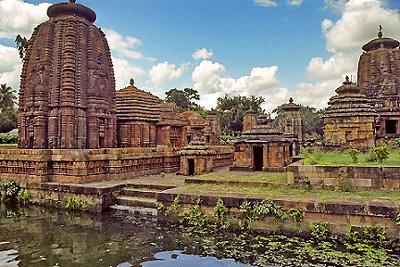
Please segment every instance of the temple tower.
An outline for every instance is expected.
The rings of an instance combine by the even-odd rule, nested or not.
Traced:
[[[243,132],[250,132],[252,128],[254,128],[257,124],[257,112],[255,111],[251,108],[251,109],[245,112],[243,119]]]
[[[301,143],[305,140],[304,117],[301,111],[301,106],[294,103],[293,98],[289,98],[289,103],[282,104],[277,111],[277,116],[275,120],[278,126],[283,133],[286,134],[292,135],[298,138],[299,143]]]
[[[375,109],[377,113],[376,128],[377,139],[390,138],[396,138],[400,137],[400,52],[399,47],[400,43],[396,40],[389,38],[384,38],[381,27],[377,38],[364,45],[362,48],[364,52],[360,57],[358,68],[358,85],[363,93],[374,102]]]
[[[361,150],[366,150],[375,146],[375,132],[374,125],[376,113],[373,107],[373,102],[362,93],[357,85],[349,81],[349,77],[346,77],[346,80],[343,85],[336,89],[337,95],[333,96],[328,103],[328,107],[324,113],[324,143],[325,147],[335,149],[346,149],[351,147],[360,149]]]
[[[96,19],[95,11],[72,0],[68,3],[55,4],[49,7],[47,13],[49,20],[36,27],[28,43],[21,78],[18,116],[19,138],[19,148],[49,148],[76,149],[110,147],[114,147],[116,143],[116,130],[115,81],[111,56],[105,34],[93,24]]]

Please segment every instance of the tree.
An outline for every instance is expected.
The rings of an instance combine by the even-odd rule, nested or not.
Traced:
[[[260,105],[266,101],[263,97],[259,97],[251,96],[249,97],[237,95],[238,96],[232,96],[226,95],[217,99],[217,105],[216,109],[220,117],[222,131],[226,133],[229,132],[241,132],[243,129],[243,119],[245,112],[252,109],[258,113],[256,114],[264,114],[265,112]]]
[[[16,37],[15,41],[17,48],[19,52],[19,55],[22,60],[24,59],[28,43],[28,41],[26,37],[22,37],[22,36],[18,34]]]
[[[7,107],[3,109],[2,110],[0,114],[0,133],[6,133],[16,128],[17,126],[17,117],[16,110],[12,107]]]
[[[0,109],[2,110],[9,107],[13,108],[16,100],[17,99],[15,90],[5,84],[1,84],[0,87]]]
[[[198,92],[194,89],[190,88],[184,88],[184,90],[179,90],[175,88],[176,89],[172,89],[165,93],[166,95],[165,101],[170,103],[174,103],[183,110],[196,109],[200,107],[193,101],[196,100],[200,100],[200,96]]]

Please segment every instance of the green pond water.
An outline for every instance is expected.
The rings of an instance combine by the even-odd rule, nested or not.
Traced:
[[[240,234],[232,232],[215,232],[203,234],[193,234],[176,225],[158,222],[153,218],[136,216],[125,212],[112,212],[98,216],[37,208],[14,208],[0,206],[0,266],[118,266],[122,267],[133,266],[188,266],[192,267],[203,266],[363,266],[400,266],[400,249],[397,243],[390,243],[380,246],[369,244],[354,244],[350,248],[338,242],[319,242],[296,237],[268,234]]]

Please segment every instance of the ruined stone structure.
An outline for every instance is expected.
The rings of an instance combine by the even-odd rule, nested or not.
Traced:
[[[298,142],[296,137],[292,135],[285,135],[277,128],[272,119],[267,116],[259,116],[257,123],[250,131],[243,132],[239,140],[235,142],[234,146],[235,150],[234,155],[234,162],[232,170],[268,171],[283,171],[285,166],[291,163],[291,157],[294,156],[293,151]]]
[[[301,111],[301,106],[294,103],[293,98],[289,98],[289,103],[282,104],[277,111],[277,117],[275,118],[275,122],[280,130],[285,134],[295,136],[299,142],[296,142],[296,147],[294,147],[294,154],[298,154],[300,151],[300,147],[303,142],[306,141],[304,119],[304,117]]]
[[[376,120],[376,137],[378,142],[383,141],[387,139],[400,137],[400,57],[399,42],[390,38],[384,38],[381,30],[377,38],[364,45],[362,48],[364,52],[360,57],[358,68],[358,85],[367,98],[373,100],[375,109],[378,116]]]
[[[139,89],[132,84],[124,89],[119,90],[116,94],[118,129],[118,143],[120,147],[153,147],[161,145],[172,147],[180,148],[189,144],[192,140],[197,139],[201,140],[208,144],[218,145],[221,133],[219,119],[215,112],[211,111],[207,118],[203,118],[197,111],[186,111],[180,114],[178,108],[173,104],[164,102],[158,97]]]
[[[349,77],[346,77],[346,80],[343,85],[336,89],[337,95],[333,96],[328,103],[329,105],[324,114],[324,143],[325,147],[330,148],[346,149],[352,147],[362,150],[366,150],[375,146],[375,131],[374,124],[376,115],[377,115],[373,107],[373,102],[362,93],[357,85],[349,81]]]
[[[113,67],[110,53],[105,34],[93,24],[96,19],[96,13],[87,7],[71,1],[68,3],[61,3],[50,6],[47,12],[50,19],[36,27],[28,44],[22,72],[18,114],[19,136],[19,148],[60,148],[64,149],[107,148],[116,146],[115,85]]]

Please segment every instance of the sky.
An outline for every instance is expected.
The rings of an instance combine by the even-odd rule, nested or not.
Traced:
[[[269,111],[293,97],[296,103],[321,108],[326,106],[335,89],[341,85],[345,75],[352,75],[354,82],[362,45],[377,37],[378,26],[383,25],[384,36],[400,40],[400,0],[174,0],[76,0],[97,12],[96,26],[102,28],[110,45],[116,79],[116,90],[128,85],[130,78],[134,78],[137,87],[164,98],[165,92],[173,88],[181,89],[188,87],[196,89],[201,97],[199,104],[209,109],[215,106],[218,97],[225,95],[251,95],[262,96],[267,100],[263,107]],[[49,5],[63,1],[17,0],[0,0],[0,84],[6,83],[18,91],[21,62],[13,41],[18,33],[29,38],[34,27],[47,19],[46,11]]]

